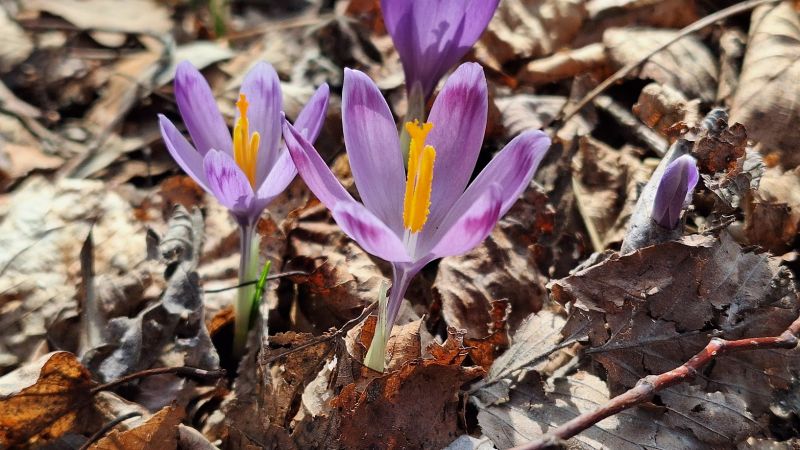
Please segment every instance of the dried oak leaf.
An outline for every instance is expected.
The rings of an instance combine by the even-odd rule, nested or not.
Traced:
[[[478,45],[477,57],[485,56],[501,65],[516,59],[538,57],[550,54],[569,43],[578,33],[586,16],[584,2],[577,0],[503,0],[500,4],[492,20],[489,24]]]
[[[16,448],[34,445],[56,438],[73,429],[82,415],[82,409],[91,404],[90,390],[93,385],[89,372],[83,367],[75,356],[68,352],[52,352],[0,378],[0,448]]]
[[[478,404],[478,419],[482,432],[491,439],[497,448],[507,448],[524,444],[541,437],[553,428],[570,420],[582,413],[594,410],[609,400],[610,394],[606,384],[597,376],[582,371],[567,377],[550,379],[543,383],[535,373],[531,373],[522,381],[511,388],[509,399],[503,403],[488,405]],[[703,449],[708,447],[686,432],[669,427],[662,422],[665,408],[641,407],[620,413],[601,421],[567,441],[567,449],[593,449],[638,450],[645,448]]]
[[[700,99],[689,100],[678,90],[670,86],[656,83],[651,83],[643,88],[636,103],[632,109],[634,114],[649,127],[654,129],[664,136],[671,138],[677,138],[685,129],[697,126],[702,119],[699,110],[701,105]]]
[[[443,344],[433,343],[427,349],[434,357],[408,361],[398,369],[368,381],[363,388],[357,383],[346,385],[332,402],[335,412],[331,423],[336,425],[336,432],[327,436],[327,442],[323,448],[377,448],[381,449],[418,448],[444,448],[457,437],[460,411],[459,391],[462,385],[480,376],[485,372],[479,367],[461,367],[468,350],[463,345],[463,334],[451,328],[447,339]]]
[[[744,205],[745,219],[745,232],[749,242],[759,245],[775,253],[781,253],[788,250],[792,242],[797,238],[800,227],[800,168],[784,172],[777,168],[766,169],[758,188]]]
[[[168,406],[163,408],[140,425],[126,431],[113,430],[89,448],[89,450],[128,450],[151,449],[168,450],[177,448],[179,433],[178,427],[183,417],[183,409],[173,406]]]
[[[800,19],[791,2],[780,2],[761,6],[753,11],[747,45],[738,85],[731,106],[731,120],[745,124],[752,138],[759,141],[769,149],[779,152],[781,165],[787,169],[800,165],[800,129],[796,125],[800,119],[800,93],[795,87],[795,82],[800,76]]]
[[[479,246],[464,255],[444,258],[440,263],[433,287],[434,298],[441,301],[443,315],[448,325],[461,329],[466,329],[470,337],[482,337],[489,334],[488,324],[492,322],[490,301],[507,298],[511,306],[510,327],[514,328],[529,314],[539,310],[547,294],[544,288],[545,276],[540,273],[533,253],[527,249],[538,241],[539,237],[552,231],[554,212],[552,206],[548,205],[546,196],[536,186],[527,190],[495,228],[490,236]]]
[[[701,40],[694,36],[686,36],[650,58],[641,67],[637,76],[642,79],[651,79],[660,83],[669,85],[679,90],[691,99],[697,97],[709,103],[714,100],[716,93],[717,67],[715,58]],[[614,28],[604,31],[603,40],[610,58],[617,68],[642,60],[650,51],[675,37],[680,31],[646,28]]]
[[[481,338],[465,338],[464,343],[469,349],[469,354],[473,362],[486,370],[488,370],[497,357],[507,349],[510,343],[507,321],[510,313],[510,306],[507,299],[498,300],[492,301],[490,313],[491,321],[489,324],[489,335]]]
[[[623,256],[618,255],[552,283],[553,298],[561,303],[573,305],[573,312],[565,329],[565,334],[576,328],[588,328],[591,347],[585,352],[605,367],[613,394],[631,387],[643,376],[666,372],[684,363],[707,344],[712,333],[728,339],[777,335],[783,332],[798,314],[798,298],[790,273],[771,255],[745,252],[728,234],[719,237],[694,235],[644,248]],[[800,370],[797,350],[764,352],[745,352],[723,356],[697,378],[699,387],[708,392],[718,392],[742,399],[725,403],[748,423],[751,416],[759,419],[790,385],[787,374]],[[674,404],[674,411],[685,414],[692,412]],[[725,433],[726,438],[733,439],[740,434]]]

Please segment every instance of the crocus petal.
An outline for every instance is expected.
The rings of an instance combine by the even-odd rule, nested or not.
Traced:
[[[453,206],[439,228],[424,228],[420,240],[420,252],[424,253],[441,239],[441,235],[450,228],[452,223],[494,186],[499,186],[501,199],[500,218],[504,215],[513,205],[529,184],[532,177],[545,155],[551,143],[550,139],[544,132],[536,130],[526,132],[518,136],[509,143],[495,156],[470,185],[464,193]]]
[[[197,182],[206,191],[211,192],[208,186],[203,165],[203,158],[198,152],[177,129],[173,123],[163,115],[158,114],[159,124],[162,136],[169,152],[178,165],[182,168],[184,172]]]
[[[392,115],[386,102],[375,84],[364,74],[358,71],[345,69],[344,83],[342,99],[342,118],[345,143],[353,176],[360,195],[366,207],[398,234],[402,229],[402,213],[405,182],[405,174],[397,129]]]
[[[205,155],[212,148],[228,152],[232,151],[232,140],[228,129],[215,101],[208,83],[194,66],[187,61],[183,61],[177,66],[175,78],[175,97],[178,108],[195,147],[201,155]]]
[[[501,215],[503,201],[502,196],[502,187],[498,184],[492,184],[481,196],[457,217],[430,251],[431,256],[440,257],[460,255],[469,251],[482,242],[491,232]]]
[[[656,194],[651,214],[653,220],[664,228],[673,229],[679,225],[681,211],[690,197],[699,177],[695,159],[689,155],[683,155],[671,162],[666,168],[657,188]]]
[[[333,210],[339,203],[355,203],[355,201],[339,182],[329,168],[321,158],[318,153],[305,137],[284,118],[283,127],[283,135],[296,169],[309,188],[315,195],[329,210]]]
[[[430,94],[440,78],[472,47],[488,24],[498,6],[499,0],[444,0],[428,1],[406,0],[382,0],[381,4],[384,21],[401,58],[406,76],[406,82],[409,87],[416,82],[420,83],[426,97]]]
[[[276,197],[284,191],[292,181],[296,175],[297,171],[288,150],[284,146],[274,166],[255,193],[254,208],[262,210]]]
[[[430,213],[427,226],[435,228],[441,221],[454,203],[462,194],[473,172],[482,145],[486,124],[488,108],[488,97],[486,80],[481,66],[475,63],[465,63],[460,66],[448,79],[442,91],[435,100],[428,121],[434,124],[426,142],[436,149]]]
[[[367,252],[387,261],[394,262],[407,262],[411,260],[402,241],[392,230],[364,206],[356,202],[339,202],[332,212],[333,218],[344,232],[361,246]]]
[[[250,134],[257,131],[260,135],[260,143],[257,157],[256,178],[257,185],[265,178],[277,159],[280,141],[281,123],[282,97],[279,80],[277,74],[271,65],[262,61],[253,66],[243,80],[240,93],[245,95],[249,106],[247,114]],[[238,121],[239,113],[237,108],[236,118]]]
[[[294,123],[295,128],[305,135],[308,141],[313,143],[318,136],[324,123],[327,111],[329,96],[329,88],[327,84],[322,84],[306,104],[297,117]]]
[[[254,194],[252,188],[246,176],[238,166],[230,155],[212,148],[206,155],[203,162],[205,174],[211,191],[220,203],[231,211],[237,218],[242,219],[249,214]]]

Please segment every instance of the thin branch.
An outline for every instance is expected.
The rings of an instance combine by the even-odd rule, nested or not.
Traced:
[[[305,343],[262,361],[262,364],[267,365],[292,353],[294,353],[309,347],[333,340],[346,333],[362,321],[377,308],[377,302],[373,302],[364,309],[359,316],[347,322],[339,329],[332,333],[323,336],[319,338]]]
[[[182,366],[176,367],[164,367],[145,370],[133,373],[110,382],[98,385],[91,389],[90,393],[93,395],[101,391],[109,390],[118,386],[138,379],[161,374],[174,374],[182,377],[202,379],[203,380],[211,380],[224,377],[226,373],[225,369],[211,370],[206,370],[192,367]]]
[[[89,449],[92,445],[103,437],[107,433],[113,428],[122,422],[131,418],[138,417],[142,416],[141,412],[133,411],[118,417],[107,423],[99,430],[90,437],[78,450],[85,450]]]
[[[727,353],[765,349],[794,349],[798,344],[798,334],[800,334],[800,316],[779,336],[727,340],[713,337],[706,347],[685,363],[670,371],[657,375],[649,375],[639,380],[634,387],[622,394],[609,400],[603,406],[580,415],[554,429],[538,440],[514,448],[511,450],[541,450],[555,445],[564,440],[568,439],[593,426],[602,420],[630,408],[650,401],[655,394],[669,387],[691,380],[707,365],[718,357]]]
[[[250,280],[236,285],[222,288],[214,289],[205,289],[204,292],[205,294],[212,293],[218,293],[227,291],[259,283],[258,280]],[[303,271],[288,271],[267,276],[266,280],[273,280],[293,276],[306,276],[311,275],[307,272]]]
[[[675,37],[657,47],[641,58],[624,66],[584,96],[582,100],[572,107],[565,108],[563,117],[558,118],[560,124],[564,124],[608,88],[623,79],[631,72],[646,62],[653,56],[685,37],[728,17],[748,11],[765,4],[777,3],[782,0],[748,0],[731,6],[709,15],[681,29]]]

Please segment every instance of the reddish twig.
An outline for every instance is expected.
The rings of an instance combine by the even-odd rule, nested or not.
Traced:
[[[514,448],[511,450],[538,450],[548,448],[563,440],[568,439],[589,428],[604,419],[622,411],[649,401],[657,393],[667,388],[693,379],[697,373],[717,357],[727,353],[763,349],[794,349],[798,344],[798,336],[800,332],[800,316],[779,336],[727,340],[719,338],[713,338],[706,347],[682,365],[670,371],[657,375],[649,375],[639,380],[635,386],[624,393],[611,399],[601,407],[578,416],[551,431],[538,440]]]
[[[122,422],[131,418],[138,417],[142,415],[140,412],[134,411],[118,417],[106,424],[89,438],[78,450],[86,450],[90,448],[93,444],[101,439],[107,433],[112,429]]]

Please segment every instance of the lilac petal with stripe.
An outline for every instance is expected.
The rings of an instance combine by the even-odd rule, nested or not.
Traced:
[[[453,206],[438,230],[434,228],[423,230],[420,243],[420,251],[424,253],[441,239],[441,236],[462,213],[462,211],[470,207],[494,185],[500,186],[501,205],[500,216],[501,218],[513,205],[529,184],[537,168],[546,154],[551,142],[549,138],[544,132],[536,130],[526,132],[516,137],[499,152],[482,171]]]
[[[213,194],[209,188],[206,179],[203,163],[203,158],[197,151],[177,129],[173,123],[163,115],[159,114],[159,125],[163,139],[169,152],[173,158],[183,170],[187,174],[205,190]]]
[[[298,172],[309,188],[315,195],[329,210],[333,210],[339,203],[355,203],[355,201],[339,182],[314,148],[302,134],[284,119],[283,128],[283,133],[286,144],[296,168]]]
[[[256,192],[253,208],[262,211],[272,200],[283,192],[293,180],[298,173],[287,148],[283,148],[275,164]]]
[[[306,104],[298,115],[294,123],[294,127],[302,133],[309,142],[314,142],[319,135],[325,120],[328,105],[329,95],[329,86],[326,84],[322,84],[317,89],[312,97]]]
[[[257,217],[252,217],[251,206],[254,194],[247,178],[229,154],[213,149],[206,154],[204,161],[204,169],[209,188],[220,203],[227,208],[240,220],[252,220],[251,225]]]
[[[340,202],[332,211],[333,218],[346,234],[354,240],[367,252],[388,261],[395,262],[407,262],[412,261],[402,241],[392,230],[364,206],[356,202]]]
[[[211,148],[231,153],[232,149],[232,142],[230,134],[216,103],[210,88],[207,82],[193,65],[187,61],[183,61],[177,67],[175,77],[175,95],[178,108],[196,149],[201,155],[205,155]]]
[[[488,109],[488,93],[486,80],[481,65],[474,63],[465,63],[460,66],[448,79],[443,89],[434,102],[428,121],[434,124],[426,142],[436,149],[436,158],[432,188],[430,215],[426,227],[437,228],[455,201],[462,195],[475,167],[482,144],[486,125]]]
[[[490,234],[500,217],[503,202],[502,197],[502,190],[499,184],[492,184],[480,197],[458,216],[430,251],[430,255],[436,258],[464,254],[478,245]]]
[[[277,159],[280,141],[282,100],[280,84],[277,74],[272,66],[265,62],[259,62],[249,70],[242,83],[240,93],[245,95],[249,106],[247,114],[250,134],[257,131],[260,135],[260,143],[257,157],[256,180],[263,180],[267,175]],[[238,108],[236,112],[236,119],[240,118]]]
[[[654,221],[664,228],[675,229],[680,221],[680,215],[684,207],[691,198],[692,193],[699,178],[699,175],[695,160],[691,155],[683,155],[670,163],[666,168],[657,188],[651,215]]]
[[[402,229],[402,213],[405,182],[405,174],[397,128],[388,106],[382,95],[371,79],[359,71],[345,69],[342,105],[342,119],[345,142],[352,172],[364,205],[399,235]]]
[[[384,20],[403,64],[408,90],[415,83],[420,83],[427,98],[439,80],[474,44],[487,26],[499,4],[499,0],[439,0],[427,1],[405,0],[381,0],[381,6]]]

